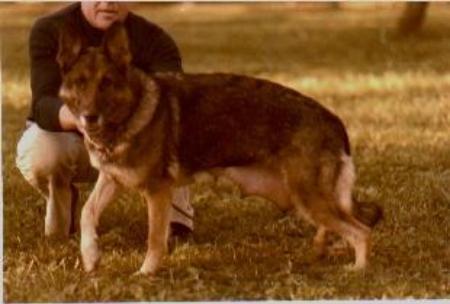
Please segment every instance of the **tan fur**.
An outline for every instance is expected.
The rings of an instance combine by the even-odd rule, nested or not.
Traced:
[[[342,167],[340,175],[338,179],[336,187],[336,191],[338,195],[338,201],[340,206],[343,211],[349,214],[353,213],[352,207],[353,209],[352,196],[352,191],[355,179],[355,171],[352,159],[350,156],[343,154],[342,157]]]

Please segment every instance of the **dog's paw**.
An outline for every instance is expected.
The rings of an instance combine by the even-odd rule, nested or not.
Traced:
[[[144,262],[144,263],[141,267],[136,273],[136,274],[143,275],[149,275],[151,276],[155,274],[159,268],[159,262],[150,262],[148,263]]]
[[[139,268],[139,273],[143,274],[144,275],[154,275],[159,269],[161,265],[165,255],[163,252],[155,250],[155,251],[148,253],[140,269]]]
[[[139,270],[135,272],[130,276],[133,277],[144,277],[152,279],[155,278],[155,273],[151,272],[143,272],[140,268]]]
[[[82,242],[81,250],[81,254],[83,263],[84,270],[87,272],[90,272],[94,270],[100,258],[100,251],[99,249],[96,241],[92,241],[90,242]]]
[[[349,264],[344,266],[344,269],[349,272],[361,272],[365,270],[366,269],[366,265],[354,264]]]
[[[139,277],[143,275],[140,271],[140,270],[136,271],[130,276],[133,277]]]
[[[348,254],[349,254],[350,250],[348,243],[343,240],[338,240],[340,241],[337,241],[328,246],[327,251],[327,255],[331,257],[335,257],[342,256]]]

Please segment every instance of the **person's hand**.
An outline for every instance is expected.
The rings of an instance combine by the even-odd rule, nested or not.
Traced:
[[[73,114],[66,105],[64,105],[60,108],[59,115],[59,119],[61,126],[63,130],[68,131],[79,130],[76,117]]]

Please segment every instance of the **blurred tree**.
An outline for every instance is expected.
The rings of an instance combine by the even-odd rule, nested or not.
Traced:
[[[401,17],[398,24],[398,30],[401,35],[408,35],[416,33],[420,30],[423,24],[425,19],[426,13],[429,3],[427,2],[407,2],[405,8]]]
[[[337,1],[332,1],[334,2],[330,2],[330,4],[329,4],[331,8],[331,9],[338,10],[341,8],[341,3]]]

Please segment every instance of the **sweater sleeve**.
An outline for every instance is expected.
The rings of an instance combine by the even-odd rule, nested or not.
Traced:
[[[141,22],[137,31],[139,34],[134,37],[137,41],[138,46],[136,51],[139,59],[136,65],[147,73],[162,72],[170,71],[175,72],[182,71],[182,63],[179,50],[173,39],[163,30],[159,27],[149,22]]]
[[[56,61],[56,57],[58,46],[58,27],[47,19],[39,19],[32,27],[29,39],[29,46],[32,101],[32,119],[42,128],[51,131],[62,131],[59,119],[59,111],[63,103],[58,96],[59,88],[61,84],[61,79],[59,67]]]
[[[178,48],[175,43],[173,39],[167,34],[162,31],[155,38],[154,51],[149,53],[153,54],[152,59],[148,67],[150,72],[182,71],[182,67],[181,58]]]

